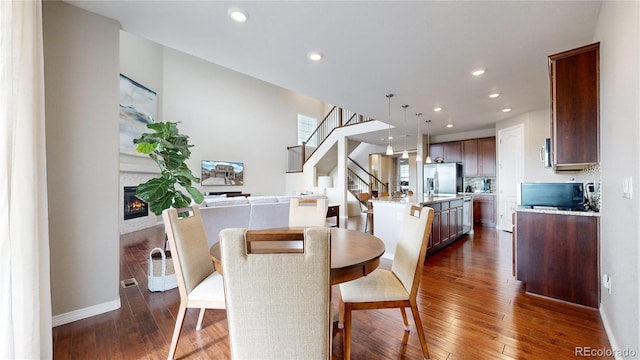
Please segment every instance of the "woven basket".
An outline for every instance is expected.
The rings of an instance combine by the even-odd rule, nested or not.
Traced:
[[[170,251],[165,251],[160,248],[153,248],[149,254],[148,265],[149,266],[148,273],[148,289],[153,292],[158,291],[166,291],[177,287],[177,281]]]

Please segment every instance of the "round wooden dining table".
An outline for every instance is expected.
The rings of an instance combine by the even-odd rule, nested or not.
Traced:
[[[380,257],[385,253],[385,246],[382,240],[370,234],[353,230],[338,228],[331,228],[331,284],[333,285],[353,280],[367,275],[377,268],[380,262]],[[218,242],[210,247],[210,255],[213,261],[216,271],[222,274],[222,268],[220,252],[220,243]]]

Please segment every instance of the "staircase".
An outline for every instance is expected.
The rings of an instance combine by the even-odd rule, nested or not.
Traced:
[[[368,176],[369,182],[361,178],[352,168],[348,168],[347,175],[347,189],[355,198],[359,200],[358,194],[362,193],[368,193],[373,195],[374,192],[388,191],[388,183],[384,183],[374,175],[370,173],[360,165],[352,159],[348,157],[350,164],[353,164]],[[360,202],[365,206],[368,204]]]
[[[335,129],[351,125],[372,121],[374,119],[334,106],[325,117],[316,129],[302,145],[298,145],[287,147],[288,153],[288,172],[302,172],[306,162],[324,142]]]
[[[327,174],[337,167],[346,166],[343,170],[345,174],[345,193],[352,194],[355,199],[366,207],[369,204],[358,201],[358,193],[376,193],[376,191],[388,191],[388,186],[348,156],[346,164],[340,166],[339,151],[345,151],[348,155],[361,144],[355,140],[348,141],[345,150],[339,150],[339,143],[353,136],[360,134],[379,131],[388,129],[388,124],[334,106],[309,138],[301,145],[287,147],[288,153],[288,167],[287,174],[291,175],[292,182],[305,182],[304,188],[308,189],[314,186],[316,174]]]

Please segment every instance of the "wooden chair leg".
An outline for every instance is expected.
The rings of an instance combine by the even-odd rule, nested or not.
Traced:
[[[338,327],[339,329],[343,329],[344,327],[344,321],[345,315],[344,317],[345,309],[345,305],[341,298],[339,302],[339,316]]]
[[[403,321],[405,326],[404,330],[407,332],[410,332],[410,327],[408,321],[408,320],[405,309],[404,307],[400,307],[400,311],[402,315]]]
[[[422,347],[423,353],[425,359],[430,359],[428,348],[426,341],[425,336],[420,317],[417,305],[415,302],[411,302],[411,309],[416,327],[419,339]]]
[[[351,332],[351,310],[350,305],[344,304],[345,309],[344,312],[344,328],[343,332],[344,336],[344,360],[350,360],[350,354]]]
[[[201,308],[199,313],[198,322],[197,320],[196,330],[198,331],[202,329],[202,324],[205,313],[205,308]]]
[[[181,303],[177,315],[173,334],[167,359],[172,360],[174,357],[181,330],[185,316],[186,312],[186,303]]]

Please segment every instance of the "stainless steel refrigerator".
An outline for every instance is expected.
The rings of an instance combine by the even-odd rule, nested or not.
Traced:
[[[433,164],[424,164],[424,194],[443,195],[454,195],[462,191],[463,182],[462,175],[462,165],[457,163],[433,163]]]

